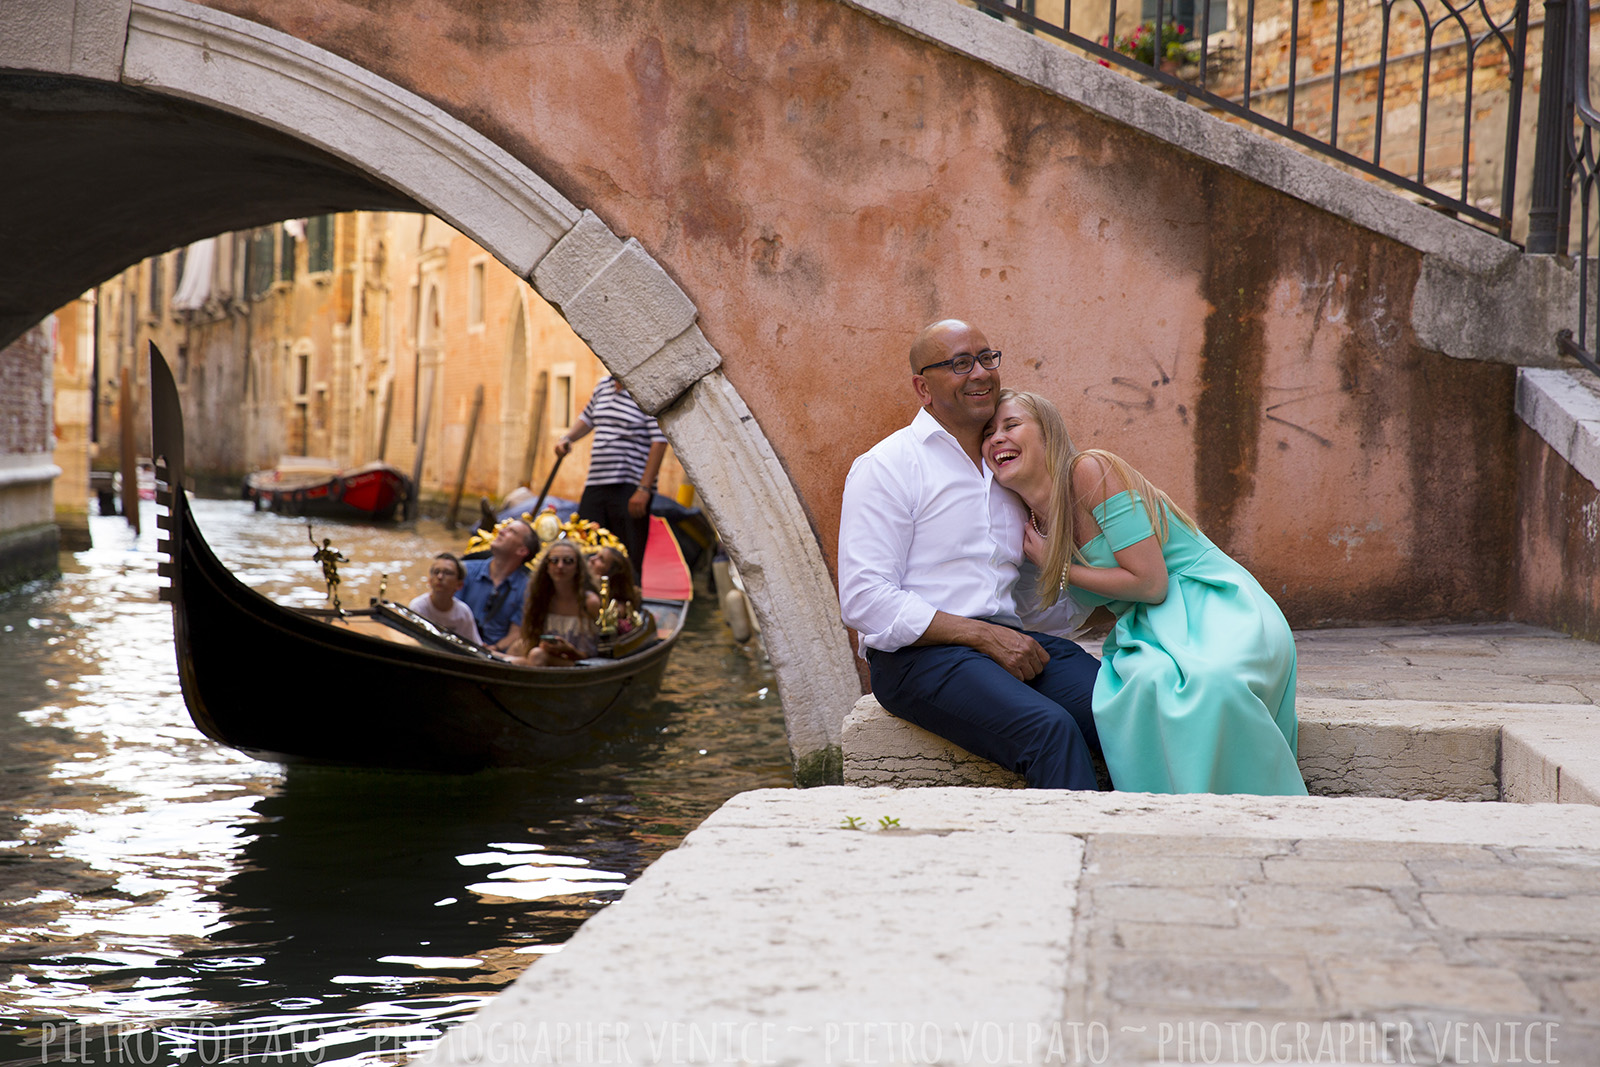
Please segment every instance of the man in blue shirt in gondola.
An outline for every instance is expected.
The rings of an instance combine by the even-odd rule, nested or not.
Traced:
[[[501,527],[491,543],[488,558],[465,561],[466,578],[455,596],[470,607],[483,642],[490,647],[503,647],[522,616],[528,571],[525,564],[534,555],[538,540],[530,526],[519,520],[514,520]]]

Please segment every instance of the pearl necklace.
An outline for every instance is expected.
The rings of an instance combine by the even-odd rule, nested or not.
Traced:
[[[1058,587],[1059,594],[1065,594],[1069,586],[1070,571],[1072,564],[1070,555],[1061,572]],[[1034,532],[1042,539],[1048,540],[1048,536],[1039,526],[1035,512],[1029,506],[1029,522]]]

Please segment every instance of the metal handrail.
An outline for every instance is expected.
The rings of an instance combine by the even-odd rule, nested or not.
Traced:
[[[1238,99],[1215,92],[1217,68],[1208,31],[1199,34],[1197,75],[1189,80],[1115,50],[1117,0],[1111,0],[1106,36],[1098,41],[1071,29],[1072,4],[1066,0],[1060,25],[1036,16],[1031,0],[971,0],[981,10],[1069,44],[1104,64],[1122,67],[1199,104],[1247,122],[1487,228],[1508,241],[1511,233],[1530,0],[1515,0],[1507,13],[1497,19],[1484,0],[1379,0],[1382,12],[1370,158],[1340,145],[1342,88],[1354,72],[1345,68],[1347,3],[1337,0],[1328,137],[1319,137],[1296,125],[1296,95],[1307,83],[1326,83],[1326,73],[1302,80],[1298,75],[1303,1],[1313,15],[1319,6],[1304,0],[1286,0],[1290,24],[1286,84],[1267,91],[1255,89],[1257,0],[1247,0],[1244,23],[1238,31],[1243,40],[1243,73]],[[1472,166],[1474,82],[1479,68],[1479,50],[1487,44],[1504,53],[1508,100],[1498,212],[1486,210],[1467,199]],[[1462,131],[1458,190],[1453,195],[1428,178],[1428,115],[1435,102],[1429,96],[1433,62],[1441,51],[1466,47],[1465,92],[1460,98]],[[1384,164],[1384,127],[1390,67],[1419,59],[1423,60],[1415,173],[1403,173]],[[1421,51],[1389,56],[1395,7],[1414,9],[1424,29]],[[1157,0],[1152,56],[1159,64],[1163,28],[1176,22],[1176,0]],[[1254,107],[1254,97],[1280,94],[1284,97],[1284,118],[1280,120]],[[1200,0],[1198,22],[1209,30],[1213,4],[1224,0]],[[1436,36],[1452,26],[1460,32],[1441,42]]]
[[[1576,181],[1580,213],[1578,271],[1579,279],[1577,331],[1562,329],[1557,336],[1557,347],[1600,376],[1600,361],[1595,356],[1600,350],[1600,314],[1596,314],[1591,335],[1590,280],[1596,265],[1590,254],[1591,228],[1591,205],[1595,198],[1600,171],[1595,134],[1600,128],[1600,112],[1592,102],[1589,89],[1590,70],[1589,47],[1590,21],[1586,5],[1571,4],[1568,25],[1570,36],[1562,42],[1567,52],[1569,85],[1562,88],[1564,146],[1568,160],[1562,175],[1567,193]],[[1557,251],[1566,251],[1570,210],[1563,210],[1557,215],[1558,237]],[[1571,197],[1563,196],[1559,205],[1567,209]],[[1593,339],[1587,346],[1584,341],[1592,335]]]

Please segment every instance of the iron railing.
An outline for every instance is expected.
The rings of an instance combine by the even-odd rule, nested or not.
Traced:
[[[1589,49],[1590,12],[1586,3],[1575,0],[1548,0],[1544,70],[1554,74],[1543,78],[1532,205],[1527,252],[1566,254],[1571,230],[1570,210],[1574,186],[1579,207],[1578,308],[1576,331],[1564,329],[1557,334],[1558,348],[1600,375],[1600,315],[1593,306],[1593,282],[1597,265],[1591,256],[1600,170],[1595,131],[1600,130],[1600,114],[1591,101]]]
[[[1073,26],[1073,0],[1060,0],[1060,17],[1051,20],[1037,12],[1052,0],[971,0],[978,8],[1033,32],[1060,40],[1106,65],[1118,65],[1204,107],[1238,118],[1510,239],[1516,190],[1517,154],[1530,0],[1287,0],[1238,0],[1244,10],[1227,15],[1237,26],[1219,33],[1213,13],[1231,0],[1141,0],[1139,19],[1159,45],[1179,21],[1179,2],[1192,11],[1201,33],[1185,25],[1181,60],[1164,64],[1157,48],[1147,63],[1116,48],[1134,20],[1119,18],[1117,0],[1109,0],[1104,20],[1090,26]],[[1492,175],[1479,174],[1480,146],[1497,141],[1502,152]],[[1480,82],[1504,93],[1503,116],[1475,99]],[[1414,120],[1415,138],[1397,137]]]

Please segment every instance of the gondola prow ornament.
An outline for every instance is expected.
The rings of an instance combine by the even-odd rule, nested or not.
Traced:
[[[328,598],[335,612],[343,616],[341,604],[337,594],[337,589],[341,581],[337,567],[338,563],[350,561],[342,553],[331,547],[331,538],[324,538],[322,544],[318,547],[312,526],[308,523],[308,536],[314,549],[312,560],[321,565]]]

